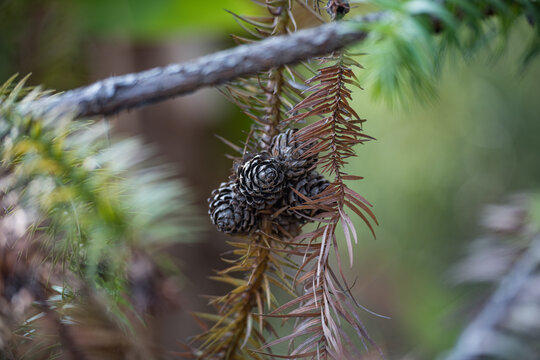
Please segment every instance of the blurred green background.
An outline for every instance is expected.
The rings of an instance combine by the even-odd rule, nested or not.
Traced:
[[[540,61],[536,60],[525,72],[521,72],[519,55],[531,33],[525,24],[520,24],[513,33],[504,55],[494,58],[491,52],[483,51],[468,62],[452,55],[446,63],[436,100],[429,104],[417,104],[411,95],[408,109],[389,110],[385,103],[374,102],[367,91],[356,95],[356,109],[368,119],[366,132],[378,139],[358,149],[358,157],[350,167],[367,178],[353,187],[373,202],[380,224],[375,241],[366,230],[364,240],[357,248],[357,267],[353,272],[357,274],[360,289],[356,289],[357,296],[373,310],[392,317],[390,321],[376,321],[382,343],[391,342],[393,356],[403,355],[409,351],[428,359],[453,344],[464,319],[465,304],[477,294],[475,288],[456,288],[449,280],[450,267],[464,254],[466,245],[485,231],[479,225],[483,207],[488,204],[505,203],[511,194],[537,191],[540,175],[540,102]]]
[[[367,120],[365,131],[377,139],[358,148],[358,158],[351,162],[349,172],[366,177],[352,187],[372,202],[380,223],[375,241],[365,230],[356,249],[355,264],[349,271],[350,279],[357,279],[353,290],[359,302],[374,311],[393,318],[386,320],[361,312],[371,334],[393,359],[431,359],[452,346],[464,321],[465,304],[475,295],[476,289],[453,286],[448,277],[449,269],[463,255],[466,244],[483,231],[478,224],[482,207],[487,204],[503,202],[510,193],[536,190],[540,173],[540,101],[540,60],[535,60],[524,72],[520,72],[520,55],[530,31],[524,22],[516,27],[503,55],[496,58],[486,50],[466,62],[454,53],[447,59],[436,100],[421,104],[410,94],[407,109],[391,108],[370,96],[369,84],[355,94],[355,109]],[[0,0],[0,82],[14,73],[34,73],[29,82],[58,90],[66,90],[111,75],[125,73],[189,59],[234,45],[227,34],[243,32],[224,8],[244,15],[262,11],[249,0],[190,1],[186,0]],[[212,88],[190,96],[113,117],[118,134],[139,135],[158,146],[165,160],[174,163],[198,196],[200,216],[205,216],[206,198],[212,189],[228,176],[230,161],[222,155],[230,151],[213,136],[218,134],[234,141],[242,141],[250,122]],[[179,245],[175,253],[186,274],[183,312],[161,319],[161,340],[173,344],[197,332],[188,315],[189,311],[205,309],[205,300],[198,295],[219,293],[227,289],[207,279],[214,269],[223,268],[218,255],[227,249],[224,236],[214,231],[208,221],[208,229],[196,245]]]

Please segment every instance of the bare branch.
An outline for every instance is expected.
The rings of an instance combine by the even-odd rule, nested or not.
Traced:
[[[379,12],[357,18],[353,21],[333,23],[300,31],[288,36],[277,36],[256,43],[244,45],[205,56],[189,62],[151,69],[146,71],[108,78],[90,85],[69,91],[62,94],[42,99],[30,105],[29,110],[41,114],[49,112],[70,112],[80,117],[98,115],[109,115],[127,109],[143,106],[173,97],[190,93],[204,87],[218,85],[242,76],[258,73],[276,67],[327,54],[364,39],[366,34],[353,24],[378,21],[385,13]]]
[[[489,354],[502,354],[505,347],[510,344],[503,340],[513,332],[507,330],[508,324],[512,319],[511,313],[523,304],[518,299],[529,289],[534,289],[538,281],[537,269],[540,263],[540,237],[537,237],[527,250],[515,264],[507,276],[501,281],[499,286],[484,308],[462,334],[452,352],[446,359],[451,360],[465,360],[478,359]],[[525,356],[517,356],[521,359],[530,358]],[[533,336],[529,332],[526,336]],[[538,304],[538,297],[535,302]],[[531,359],[537,357],[533,355]]]

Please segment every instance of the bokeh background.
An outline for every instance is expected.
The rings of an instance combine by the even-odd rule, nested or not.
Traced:
[[[371,96],[369,84],[355,94],[354,107],[367,120],[365,131],[377,139],[358,148],[358,157],[350,163],[350,172],[366,178],[351,186],[372,202],[380,223],[375,240],[364,230],[355,255],[355,264],[347,273],[355,282],[353,292],[361,304],[392,319],[382,319],[365,312],[361,313],[371,334],[392,359],[433,359],[452,346],[471,309],[468,304],[478,296],[479,288],[455,285],[450,279],[451,268],[464,255],[467,244],[484,231],[479,225],[482,208],[487,204],[504,202],[511,194],[537,191],[540,175],[540,59],[535,60],[523,72],[520,56],[531,31],[524,21],[516,27],[503,53],[498,56],[485,49],[466,61],[456,54],[450,54],[445,63],[436,97],[427,103],[407,94],[406,108],[392,106]],[[61,91],[80,86],[111,75],[127,73],[187,60],[235,45],[228,34],[244,32],[225,9],[242,14],[255,14],[263,10],[248,0],[114,0],[0,0],[0,83],[13,74],[31,74],[30,83]],[[207,309],[201,295],[222,293],[228,289],[208,279],[214,269],[221,269],[220,254],[227,250],[226,237],[214,231],[206,215],[206,200],[211,190],[228,177],[231,162],[223,155],[231,151],[213,135],[217,134],[235,142],[242,142],[250,126],[249,120],[230,104],[214,89],[205,89],[194,94],[109,118],[118,136],[139,136],[159,149],[163,160],[174,166],[193,192],[206,228],[198,234],[195,242],[176,246],[172,254],[183,270],[182,289],[182,310],[157,319],[157,338],[171,348],[198,330],[188,313]]]

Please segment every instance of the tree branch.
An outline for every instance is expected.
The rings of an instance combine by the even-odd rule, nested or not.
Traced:
[[[287,36],[274,36],[255,43],[243,45],[227,50],[204,56],[188,62],[150,69],[146,71],[108,78],[90,85],[45,98],[28,105],[26,110],[38,115],[49,113],[70,113],[77,117],[114,114],[122,110],[143,106],[173,97],[190,93],[207,86],[216,86],[243,76],[251,75],[284,65],[291,64],[319,56],[323,56],[365,39],[367,34],[357,25],[378,22],[393,15],[388,11],[380,11],[361,16],[345,22],[336,22],[309,29],[302,30]],[[440,33],[445,27],[441,19],[434,15],[421,12],[413,15],[427,16],[431,24],[429,31],[435,34]],[[486,18],[496,13],[489,6],[479,17]],[[464,12],[458,12],[455,19],[462,19]],[[445,0],[437,0],[444,5]]]
[[[456,345],[445,360],[470,360],[493,354],[503,354],[509,343],[503,340],[513,332],[505,331],[505,325],[513,320],[511,314],[518,307],[523,305],[518,300],[528,289],[532,289],[538,281],[537,269],[540,263],[540,237],[536,237],[528,249],[515,264],[507,276],[502,281],[483,309],[461,335]],[[521,359],[530,358],[522,356],[516,356]]]
[[[355,27],[355,23],[375,22],[385,16],[384,11],[359,17],[352,21],[327,24],[314,28],[299,31],[287,36],[276,36],[256,43],[244,45],[205,56],[189,62],[150,69],[146,71],[108,78],[90,85],[69,91],[62,94],[44,98],[29,105],[29,110],[38,114],[53,112],[58,113],[73,113],[79,117],[113,114],[125,109],[135,108],[193,92],[203,87],[219,85],[239,77],[257,73],[286,64],[296,63],[311,58],[327,54],[364,39],[366,34]]]

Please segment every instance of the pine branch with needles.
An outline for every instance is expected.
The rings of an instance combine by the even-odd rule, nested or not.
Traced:
[[[288,66],[279,66],[257,76],[240,79],[226,85],[221,91],[254,121],[250,143],[246,144],[243,158],[235,160],[235,171],[232,182],[222,184],[211,200],[210,211],[220,230],[247,233],[247,238],[229,243],[235,249],[232,253],[237,257],[229,268],[219,272],[214,279],[236,286],[227,295],[213,298],[210,303],[218,309],[218,316],[198,314],[200,318],[217,320],[215,324],[204,333],[194,339],[199,344],[193,352],[198,358],[233,359],[261,358],[249,350],[261,347],[265,342],[268,334],[276,333],[264,317],[255,317],[254,310],[261,315],[277,305],[273,288],[277,287],[294,295],[290,284],[291,278],[283,269],[292,265],[276,250],[281,249],[270,212],[259,211],[255,215],[249,206],[243,205],[242,201],[257,201],[249,205],[259,208],[269,201],[270,192],[266,191],[260,202],[248,193],[235,193],[237,187],[235,182],[252,172],[254,165],[243,171],[244,167],[258,159],[248,154],[261,152],[268,153],[275,137],[284,130],[283,118],[299,96],[299,90],[292,86],[295,75],[300,76],[295,68]],[[241,26],[256,39],[291,33],[295,31],[295,23],[292,11],[292,2],[285,0],[268,0],[263,5],[268,13],[267,17],[249,17],[232,14]],[[230,210],[247,219],[238,226],[228,227],[220,219],[230,198],[233,202]],[[234,36],[238,43],[249,43],[255,41],[244,37]]]
[[[242,78],[233,81],[224,86],[222,92],[245,113],[248,117],[254,121],[253,132],[251,139],[255,142],[250,144],[247,150],[253,152],[269,149],[273,138],[284,130],[286,114],[301,98],[301,93],[305,77],[303,73],[313,71],[305,61],[303,64],[293,66],[285,64],[272,68],[267,71],[250,77]],[[293,12],[293,5],[299,1],[279,0],[267,0],[264,4],[268,13],[266,17],[241,16],[233,14],[236,20],[251,37],[232,36],[240,44],[249,44],[266,38],[291,34],[298,30]]]
[[[289,358],[317,357],[335,359],[354,358],[359,356],[355,346],[340,323],[341,319],[348,323],[366,345],[374,346],[356,312],[357,304],[351,294],[342,270],[338,250],[337,230],[340,225],[344,232],[351,263],[353,258],[353,240],[357,242],[356,230],[346,209],[351,210],[361,218],[373,232],[372,222],[377,223],[369,202],[346,185],[345,180],[359,180],[358,176],[348,174],[343,170],[348,158],[355,155],[352,147],[373,139],[364,133],[361,126],[364,122],[350,106],[351,92],[348,88],[348,84],[357,84],[351,66],[360,67],[355,61],[341,53],[322,62],[332,64],[320,69],[316,75],[306,82],[310,86],[305,92],[312,92],[291,111],[296,114],[287,120],[294,123],[310,118],[315,120],[295,133],[296,140],[305,145],[305,157],[319,154],[318,168],[335,179],[321,193],[311,198],[306,198],[305,203],[296,209],[308,209],[319,213],[314,219],[320,224],[314,231],[299,235],[294,240],[297,254],[304,259],[295,278],[296,282],[302,289],[302,296],[283,305],[268,315],[296,319],[292,334],[265,345],[262,350],[287,340],[290,344]],[[331,268],[329,262],[332,252],[338,257],[338,273]]]
[[[356,303],[349,291],[345,279],[339,280],[329,265],[330,250],[337,247],[336,229],[341,222],[345,233],[352,264],[352,236],[356,241],[356,232],[349,216],[345,211],[345,206],[359,215],[374,231],[364,212],[376,223],[375,217],[369,208],[372,204],[346,186],[345,181],[360,178],[345,173],[343,168],[347,158],[355,155],[351,147],[373,139],[362,132],[362,120],[349,104],[351,92],[346,85],[357,83],[351,67],[360,65],[347,56],[340,52],[335,57],[324,59],[323,63],[334,63],[322,68],[303,86],[305,90],[297,93],[296,105],[278,109],[273,108],[272,96],[249,96],[263,82],[259,79],[228,88],[229,95],[238,89],[232,98],[258,125],[251,138],[261,143],[258,154],[245,156],[237,162],[235,173],[228,184],[223,183],[211,201],[210,211],[213,220],[223,232],[226,215],[235,213],[243,196],[247,196],[248,205],[263,209],[268,209],[263,200],[261,208],[249,200],[249,192],[242,191],[245,169],[254,169],[251,163],[263,156],[266,149],[271,146],[271,154],[260,159],[275,159],[276,164],[272,171],[277,174],[302,162],[301,171],[285,171],[285,178],[303,179],[306,175],[316,181],[320,175],[314,171],[317,163],[322,172],[334,177],[334,181],[323,185],[314,193],[301,193],[299,183],[291,183],[291,194],[302,199],[299,203],[293,205],[289,202],[292,197],[284,197],[285,207],[277,211],[272,217],[279,219],[283,210],[297,212],[300,218],[315,220],[321,224],[315,231],[298,236],[283,248],[272,249],[273,245],[286,243],[282,241],[268,242],[268,247],[275,253],[283,252],[289,256],[302,256],[305,262],[285,269],[296,273],[295,282],[301,286],[301,295],[293,295],[293,300],[268,313],[259,310],[261,323],[272,317],[299,318],[291,335],[278,337],[272,341],[265,340],[251,356],[274,356],[271,350],[273,346],[286,341],[292,343],[287,358],[318,357],[340,359],[356,356],[357,351],[343,328],[337,325],[341,319],[348,322],[361,339],[373,344],[354,309]],[[260,220],[249,220],[255,232],[287,237],[289,234],[267,228],[269,218],[262,216]],[[270,135],[267,129],[273,129],[272,122],[268,123],[268,119],[279,119],[291,113],[295,113],[274,130],[278,135]],[[223,334],[216,332],[216,328],[210,329],[207,336],[213,336],[214,344],[226,334],[232,334],[233,327],[223,328]],[[291,127],[310,119],[314,122],[297,131],[283,131],[287,126]],[[343,4],[330,1],[328,7],[332,11],[343,10]],[[278,99],[285,96],[278,91],[284,88],[279,86],[270,93]],[[295,348],[294,341],[306,336],[308,339]],[[245,229],[243,225],[233,229],[233,233]],[[222,355],[217,358],[230,358],[230,354]],[[339,272],[343,276],[338,254]],[[279,313],[285,310],[289,311],[284,315]],[[275,199],[269,205],[274,207]]]
[[[107,328],[117,334],[113,339],[128,339],[126,331],[140,324],[140,314],[152,312],[156,305],[165,306],[170,297],[162,291],[167,271],[158,265],[159,249],[195,229],[182,220],[190,218],[187,194],[165,170],[151,165],[150,152],[133,139],[110,142],[106,123],[93,124],[73,121],[71,115],[32,117],[20,109],[44,96],[40,88],[24,89],[24,81],[17,83],[12,79],[0,88],[0,146],[1,171],[0,184],[4,211],[1,218],[3,233],[1,244],[5,256],[1,264],[4,268],[0,298],[13,302],[16,297],[24,300],[11,317],[0,318],[10,325],[4,343],[7,353],[20,354],[26,347],[37,358],[49,358],[63,353],[72,358],[79,358],[94,346],[83,341],[85,316],[103,319],[103,327],[95,326],[94,335]],[[148,345],[143,352],[143,341],[140,337],[140,356],[151,359],[157,351]],[[138,341],[116,345],[132,352]],[[36,301],[38,313],[32,312],[31,302]],[[107,350],[118,353],[118,347],[112,346]],[[43,326],[43,317],[46,324],[52,322],[52,327]],[[66,325],[67,318],[76,322]],[[108,358],[104,350],[101,358]]]

